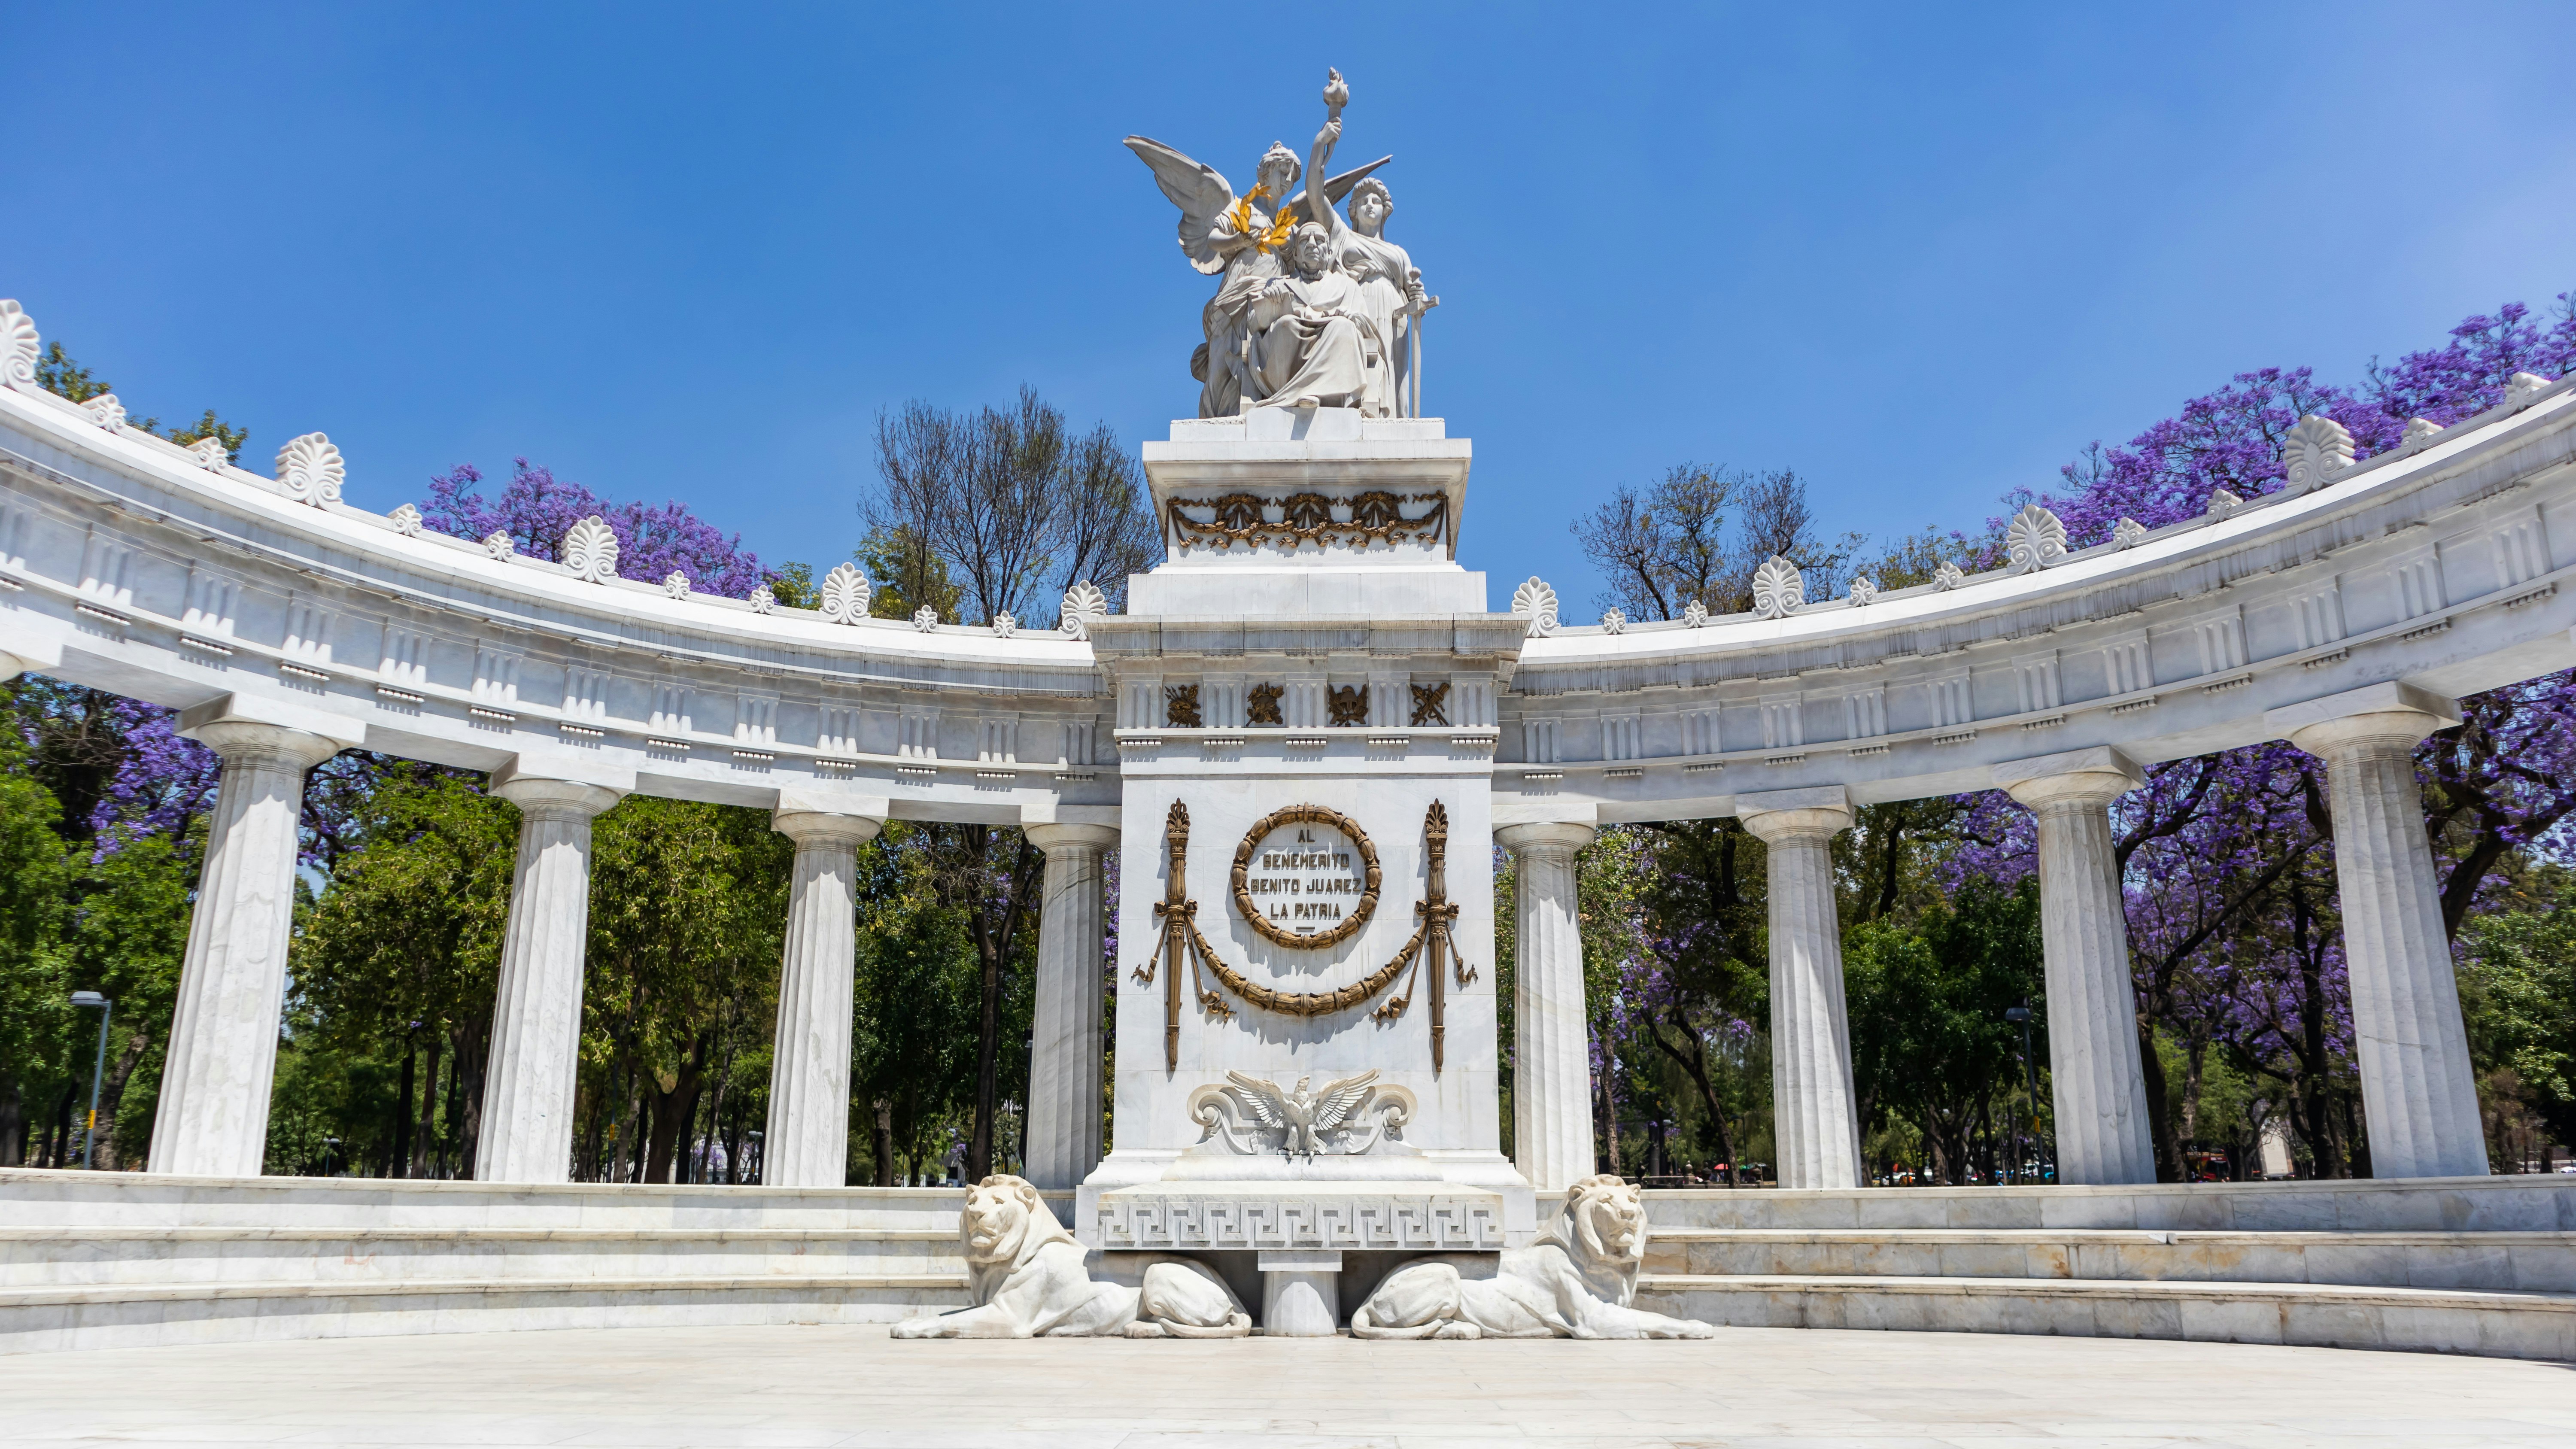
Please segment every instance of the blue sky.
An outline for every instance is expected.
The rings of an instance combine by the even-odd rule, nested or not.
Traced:
[[[1445,302],[1426,330],[1428,408],[1478,445],[1462,557],[1496,586],[1544,573],[1581,617],[1594,588],[1566,526],[1605,487],[1684,461],[1800,470],[1828,527],[1888,534],[1931,523],[1971,527],[2096,438],[2121,440],[2239,369],[2304,363],[2349,380],[2371,359],[2434,343],[2464,314],[2576,288],[2576,113],[2564,96],[2576,8],[2562,5],[2078,7],[1011,7],[46,6],[6,0],[11,134],[0,154],[0,285],[142,413],[219,412],[251,428],[255,467],[292,433],[325,429],[351,458],[351,501],[388,509],[458,461],[501,477],[520,453],[616,497],[681,498],[773,561],[846,555],[878,410],[916,396],[952,406],[1005,401],[1021,383],[1137,442],[1195,406],[1186,366],[1207,284],[1179,256],[1170,211],[1120,137],[1150,134],[1244,180],[1269,141],[1311,138],[1327,63],[1350,77],[1344,157],[1394,153],[1392,226]]]

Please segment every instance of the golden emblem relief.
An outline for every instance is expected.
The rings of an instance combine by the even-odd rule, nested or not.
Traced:
[[[1374,489],[1340,503],[1320,493],[1303,492],[1266,500],[1250,493],[1232,493],[1213,498],[1174,498],[1167,505],[1167,516],[1175,536],[1183,543],[1229,548],[1239,543],[1252,548],[1271,543],[1291,549],[1308,543],[1322,546],[1438,540],[1447,523],[1447,496],[1439,492],[1400,495]],[[1402,511],[1407,504],[1430,504],[1424,513],[1408,519]],[[1212,516],[1201,521],[1183,510],[1205,510]],[[1347,519],[1336,519],[1336,510],[1347,510]],[[1268,517],[1271,509],[1278,509],[1278,519]]]
[[[1301,949],[1318,949],[1338,944],[1363,930],[1376,905],[1383,881],[1376,848],[1354,820],[1325,806],[1289,806],[1255,822],[1234,856],[1231,885],[1237,912],[1256,933],[1273,943]]]

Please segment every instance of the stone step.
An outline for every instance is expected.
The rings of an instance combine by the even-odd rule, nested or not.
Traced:
[[[2078,1229],[1915,1229],[1857,1230],[1657,1228],[1648,1239],[1645,1269],[1650,1274],[2030,1279],[2289,1283],[2562,1293],[2576,1293],[2576,1232],[2226,1232]]]
[[[1638,1306],[1726,1326],[1972,1332],[2174,1339],[2438,1352],[2554,1360],[2576,1360],[2576,1295],[2291,1283],[1889,1276],[1651,1274],[1639,1279]]]
[[[556,1280],[462,1280],[431,1283],[263,1283],[128,1285],[0,1289],[0,1354],[272,1339],[560,1329],[890,1322],[969,1301],[964,1273],[921,1274]]]
[[[2086,1186],[2031,1185],[1793,1190],[1759,1189],[1668,1189],[1643,1194],[1650,1222],[1657,1232],[1675,1228],[1784,1229],[1992,1229],[2065,1228],[2263,1232],[2576,1231],[2576,1175]]]
[[[954,1232],[966,1196],[962,1188],[785,1188],[749,1186],[579,1183],[536,1185],[427,1180],[261,1178],[221,1179],[118,1172],[0,1168],[0,1227],[377,1227],[938,1229]],[[1046,1193],[1049,1203],[1070,1205],[1072,1192]]]
[[[392,1282],[442,1280],[561,1280],[963,1273],[962,1248],[955,1229],[817,1229],[65,1227],[0,1229],[0,1288],[260,1282]]]

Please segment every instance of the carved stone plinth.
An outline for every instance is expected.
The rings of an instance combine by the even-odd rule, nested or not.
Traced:
[[[1284,1181],[1215,1183],[1165,1182],[1101,1193],[1094,1222],[1100,1247],[1108,1251],[1198,1252],[1240,1250],[1459,1252],[1499,1251],[1504,1245],[1505,1196],[1441,1182],[1358,1182],[1306,1185]]]

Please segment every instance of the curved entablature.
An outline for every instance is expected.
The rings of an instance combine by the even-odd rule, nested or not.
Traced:
[[[1482,577],[1394,555],[1406,540],[1371,541],[1349,577],[1268,567],[1158,570],[1164,612],[1110,620],[1087,592],[1062,633],[866,619],[856,574],[840,581],[829,614],[622,580],[594,553],[561,565],[424,531],[410,507],[379,516],[338,501],[347,463],[320,433],[289,441],[269,478],[128,428],[111,397],[74,405],[34,386],[31,325],[11,331],[0,389],[0,648],[35,667],[173,707],[322,714],[348,743],[474,768],[558,771],[658,793],[760,804],[805,789],[923,818],[1045,821],[1115,808],[1121,756],[1198,711],[1208,731],[1464,728],[1493,753],[1500,819],[1617,820],[1731,813],[1738,794],[1837,786],[1861,802],[1985,788],[2009,762],[2105,747],[2141,764],[2280,736],[2270,713],[2383,682],[2453,696],[2576,665],[2576,595],[2559,591],[2576,552],[2576,386],[2523,379],[2503,405],[2446,430],[2419,423],[2400,447],[2355,465],[2339,428],[2314,418],[2292,434],[2289,487],[2195,521],[2072,552],[2043,509],[2015,519],[2004,570],[1812,603],[1785,564],[1760,579],[1758,615],[1563,628],[1544,584],[1523,585],[1510,615],[1474,614]],[[1295,439],[1255,445],[1200,425],[1153,450],[1158,469],[1232,467],[1235,453],[1311,450],[1338,479],[1401,465]],[[1409,419],[1380,448],[1440,451],[1447,530],[1461,508],[1467,446]]]
[[[2282,737],[2275,712],[2390,680],[2451,697],[2576,665],[2576,595],[2560,591],[2576,555],[2576,387],[2526,378],[2505,404],[2446,430],[2418,423],[2403,446],[2354,466],[2339,427],[2315,418],[2294,434],[2290,487],[2247,503],[2224,498],[2207,517],[2148,533],[2125,525],[2113,543],[2066,553],[2056,521],[2035,507],[2014,521],[2015,561],[2002,570],[1883,594],[1770,607],[1758,615],[1573,629],[1546,620],[1554,595],[1534,579],[1519,601],[1531,632],[1504,702],[1497,818],[1654,819],[1732,813],[1736,794],[1839,785],[1862,803],[1990,787],[1998,764],[2101,747],[2141,764]]]
[[[1116,800],[1107,692],[1088,643],[1074,633],[851,619],[625,580],[426,532],[408,505],[388,518],[337,501],[347,464],[321,434],[292,440],[271,479],[225,463],[220,449],[186,449],[124,426],[115,405],[73,405],[16,376],[0,386],[0,647],[33,667],[166,705],[323,717],[326,736],[402,755],[485,769],[532,764],[656,793],[765,804],[802,785],[853,798],[886,797],[894,814],[1006,821],[1053,818],[1058,807]]]

